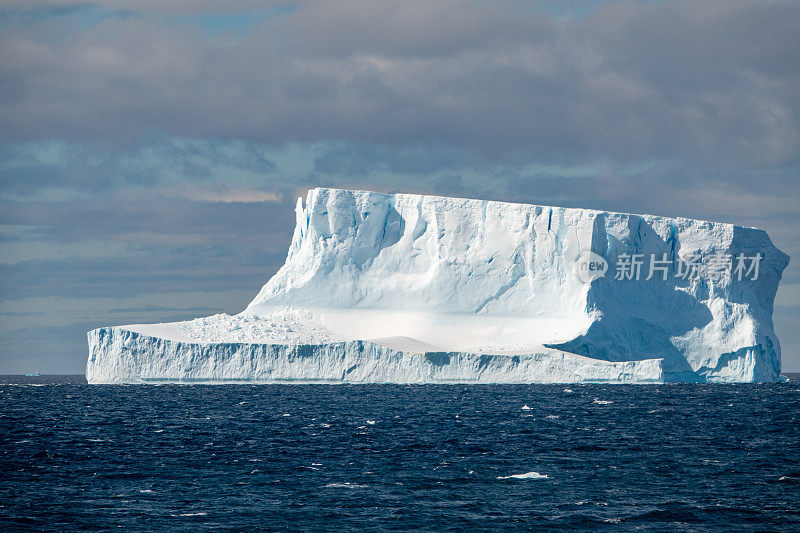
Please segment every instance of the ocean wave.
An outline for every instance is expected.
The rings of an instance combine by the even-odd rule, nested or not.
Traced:
[[[500,476],[496,479],[547,479],[550,477],[534,471],[533,471],[522,474],[514,474],[507,476]]]

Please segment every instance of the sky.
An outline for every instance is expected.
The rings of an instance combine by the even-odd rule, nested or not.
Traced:
[[[432,194],[708,219],[765,228],[778,248],[792,256],[776,300],[774,323],[783,347],[784,372],[800,370],[800,1],[467,1],[451,0],[263,2],[231,1],[0,0],[0,373],[84,373],[87,352],[85,331],[107,325],[172,321],[243,309],[283,262],[292,233],[296,198],[315,186]]]

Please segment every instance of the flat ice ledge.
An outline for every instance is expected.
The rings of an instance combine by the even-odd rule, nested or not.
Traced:
[[[90,384],[151,383],[379,383],[575,383],[579,382],[626,383],[663,383],[662,361],[658,359],[618,362],[602,361],[547,348],[534,353],[515,355],[498,355],[457,352],[414,352],[372,342],[359,340],[316,344],[273,344],[240,342],[214,343],[186,342],[155,337],[120,327],[94,329],[88,333],[89,355],[86,376]]]

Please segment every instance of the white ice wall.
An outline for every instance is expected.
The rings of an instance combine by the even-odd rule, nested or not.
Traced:
[[[470,317],[532,319],[513,335],[503,332],[511,345],[519,336],[594,358],[621,361],[664,357],[668,380],[776,380],[780,372],[780,346],[772,328],[772,305],[779,280],[789,258],[774,246],[763,230],[716,222],[454,198],[314,188],[297,206],[297,224],[285,266],[266,284],[244,313],[256,315],[281,305],[315,309],[392,311]],[[688,253],[764,254],[758,280],[682,280],[621,281],[605,278],[586,285],[573,274],[574,261],[583,250],[591,250],[607,257],[612,266],[620,253],[666,254],[675,260]],[[561,321],[558,337],[534,331],[539,318]],[[378,333],[367,322],[359,332],[356,318],[350,333],[364,339],[388,334],[384,328]],[[497,335],[490,340],[496,348],[501,340]],[[442,344],[443,338],[421,339]]]
[[[241,382],[264,383],[521,383],[600,382],[625,383],[661,382],[662,377],[660,360],[605,362],[545,349],[540,352],[517,356],[472,354],[456,352],[418,353],[398,350],[368,342],[356,341],[311,345],[228,343],[189,343],[162,339],[116,327],[95,329],[88,334],[90,350],[86,376],[90,383],[222,383]]]

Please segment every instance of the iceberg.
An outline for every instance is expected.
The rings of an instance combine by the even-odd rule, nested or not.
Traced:
[[[788,256],[775,247],[764,230],[711,221],[423,195],[317,188],[297,200],[295,229],[286,261],[243,312],[236,315],[221,314],[183,322],[105,327],[88,332],[89,355],[86,372],[88,383],[555,383],[770,382],[780,380],[780,345],[772,324],[773,302]]]

